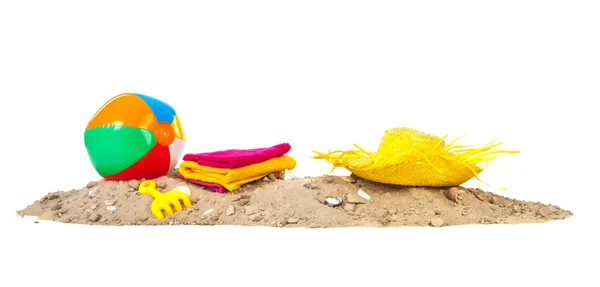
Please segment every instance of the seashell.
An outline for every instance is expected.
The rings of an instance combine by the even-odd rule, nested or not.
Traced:
[[[88,195],[88,196],[92,197],[98,194],[98,187],[97,185],[93,187],[93,188],[89,190]]]
[[[105,209],[109,211],[113,211],[117,210],[117,207],[110,205],[112,206],[107,206]]]
[[[213,210],[212,208],[210,209],[205,211],[203,214],[204,215],[210,214]]]
[[[366,192],[361,189],[359,189],[358,192],[357,192],[360,197],[368,201],[369,200],[371,199],[370,194],[369,196]]]
[[[456,187],[453,187],[449,189],[445,194],[448,199],[457,203],[460,203],[461,199],[462,199],[461,196],[464,192]]]
[[[110,206],[111,205],[115,205],[117,203],[117,199],[108,199],[110,200],[106,200],[105,203],[105,204]]]
[[[317,185],[311,182],[307,182],[302,185],[309,189],[316,189],[317,187]]]
[[[344,199],[338,198],[326,198],[325,201],[328,205],[335,206],[337,206],[341,204],[343,200]]]
[[[184,185],[181,185],[176,187],[172,190],[177,191],[179,191],[185,194],[189,197],[191,197],[191,192],[190,188]]]
[[[286,170],[284,171],[283,172],[283,180],[291,180],[299,178],[291,172],[292,171]]]
[[[313,182],[313,179],[311,178],[306,178],[304,181],[303,186],[309,189],[314,189],[318,186]]]
[[[273,175],[275,179],[282,180],[284,180],[285,179],[286,171],[280,171],[278,172],[272,173],[272,175]]]

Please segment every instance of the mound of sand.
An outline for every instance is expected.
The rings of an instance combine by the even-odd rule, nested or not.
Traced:
[[[234,192],[219,194],[179,179],[174,171],[167,176],[154,179],[161,191],[168,191],[179,185],[187,185],[191,190],[192,207],[176,213],[161,221],[156,219],[150,211],[151,195],[141,195],[138,190],[139,181],[105,181],[91,182],[83,188],[49,193],[17,213],[21,216],[34,216],[41,220],[51,220],[66,223],[101,225],[228,225],[325,228],[330,227],[385,227],[408,226],[443,226],[473,224],[503,224],[536,223],[562,219],[572,216],[571,212],[552,205],[515,200],[478,189],[458,187],[451,190],[446,188],[419,188],[385,185],[358,178],[325,175],[319,177],[284,180],[261,180],[247,184]],[[326,198],[338,198],[343,201],[337,206]],[[450,199],[455,191],[460,191],[457,201]],[[358,193],[359,189],[368,195],[361,197]]]

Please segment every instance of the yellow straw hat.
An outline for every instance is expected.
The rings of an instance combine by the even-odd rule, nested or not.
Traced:
[[[334,166],[332,170],[338,167],[344,167],[359,177],[376,182],[408,186],[419,186],[442,187],[457,186],[475,177],[485,168],[479,165],[495,159],[497,154],[508,153],[519,153],[519,151],[498,150],[494,151],[492,149],[501,144],[492,142],[479,148],[455,144],[458,138],[447,144],[445,143],[446,135],[442,138],[420,132],[411,128],[401,127],[385,131],[377,152],[367,152],[355,144],[358,150],[344,151],[330,151],[324,154],[313,150],[317,155],[312,158],[328,160]]]

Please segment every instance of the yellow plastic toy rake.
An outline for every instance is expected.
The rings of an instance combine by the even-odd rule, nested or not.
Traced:
[[[192,205],[191,202],[187,194],[177,190],[173,190],[163,193],[162,193],[156,189],[156,184],[153,180],[148,180],[141,183],[139,187],[140,194],[147,194],[151,195],[154,199],[151,205],[151,210],[152,212],[158,220],[163,220],[165,217],[163,212],[167,214],[167,216],[172,216],[174,213],[174,211],[179,212],[183,210],[182,205],[189,209]]]

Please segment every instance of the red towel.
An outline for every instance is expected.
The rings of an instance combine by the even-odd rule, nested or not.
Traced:
[[[223,193],[228,190],[223,186],[219,184],[215,183],[210,183],[197,180],[189,179],[188,179],[184,177],[180,174],[178,174],[178,177],[186,181],[202,186],[219,193]]]
[[[287,143],[283,143],[271,147],[251,149],[234,149],[211,152],[195,154],[186,154],[183,158],[184,161],[196,161],[198,164],[218,168],[236,168],[250,165],[262,162],[273,158],[282,156],[291,150],[291,145]]]

